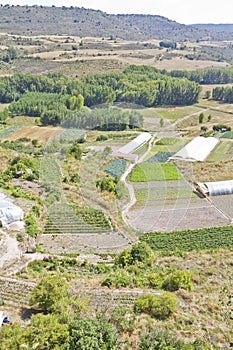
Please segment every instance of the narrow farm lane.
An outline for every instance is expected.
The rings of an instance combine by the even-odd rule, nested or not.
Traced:
[[[133,164],[130,164],[128,168],[126,169],[125,173],[121,176],[121,180],[124,184],[129,192],[130,200],[123,208],[122,211],[122,217],[126,225],[130,226],[128,221],[127,216],[129,209],[136,203],[136,199],[134,191],[133,185],[127,181],[127,177],[136,165],[142,162],[149,153],[150,152],[153,145],[154,137],[155,139],[156,135],[155,133],[150,140],[149,142],[147,151],[138,159],[138,161]]]
[[[2,230],[0,230],[0,234],[2,235],[1,246],[0,244],[2,252],[0,258],[0,269],[4,269],[12,264],[19,259],[20,259],[21,255],[21,251],[19,248],[16,238],[12,237],[8,234]]]

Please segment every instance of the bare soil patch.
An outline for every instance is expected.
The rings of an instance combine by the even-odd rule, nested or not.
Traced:
[[[195,197],[193,198],[185,198],[174,200],[169,200],[150,201],[146,202],[144,206],[130,208],[128,215],[128,221],[131,227],[142,232],[157,231],[170,231],[186,229],[190,229],[203,228],[213,226],[221,226],[229,224],[230,221],[210,203],[205,199],[200,199]]]
[[[105,253],[118,252],[130,246],[130,241],[126,237],[116,231],[111,233],[101,234],[73,234],[47,235],[49,234],[39,235],[37,243],[42,248],[50,253],[57,254],[78,254],[82,252],[91,253]]]

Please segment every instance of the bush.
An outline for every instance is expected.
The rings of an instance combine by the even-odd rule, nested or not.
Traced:
[[[163,282],[162,286],[165,290],[172,291],[170,292],[175,291],[181,288],[185,289],[190,291],[192,288],[193,287],[191,279],[191,275],[189,272],[178,270],[176,270],[176,271],[168,275],[164,282]]]
[[[162,292],[162,293],[158,295],[154,295],[150,294],[144,295],[136,300],[134,304],[134,311],[138,313],[146,313],[153,317],[157,318],[158,319],[165,319],[171,315],[177,308],[178,300],[176,296],[172,293],[170,292]]]
[[[213,348],[212,344],[210,344],[197,340],[191,343],[186,343],[181,340],[178,340],[168,333],[166,333],[159,331],[155,330],[142,336],[142,340],[140,346],[140,350],[195,350],[208,350],[213,349]]]

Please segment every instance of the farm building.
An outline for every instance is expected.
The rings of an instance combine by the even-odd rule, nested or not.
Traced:
[[[204,161],[211,152],[214,149],[218,142],[218,139],[214,137],[209,137],[205,138],[205,137],[200,136],[195,138],[179,151],[173,155],[170,159],[170,160],[174,160],[195,161]]]
[[[198,192],[205,196],[213,196],[222,195],[233,194],[233,180],[228,180],[226,181],[209,182],[203,183],[196,183],[196,188]]]
[[[144,132],[142,133],[134,139],[119,149],[118,148],[117,152],[112,153],[112,156],[122,158],[136,162],[138,158],[138,156],[133,154],[133,152],[134,152],[147,143],[151,138],[152,137],[150,133],[146,132]]]
[[[14,223],[12,222],[23,220],[24,214],[21,208],[15,205],[8,199],[2,194],[0,194],[0,226],[7,228],[9,224]]]

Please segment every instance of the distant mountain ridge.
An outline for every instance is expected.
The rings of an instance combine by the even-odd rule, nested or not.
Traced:
[[[232,39],[232,32],[228,31],[216,32],[216,30],[211,31],[197,26],[187,26],[161,16],[153,15],[116,15],[108,14],[99,10],[95,10],[75,7],[68,7],[64,6],[60,7],[52,7],[33,5],[34,6],[4,5],[0,5],[0,31],[4,32],[6,31],[13,34],[24,35],[62,34],[73,35],[83,37],[89,36],[100,37],[113,37],[128,40],[132,40],[165,39],[179,41],[190,40],[192,41],[210,39],[208,40],[228,40]]]
[[[201,24],[201,23],[199,24],[192,24],[193,27],[200,29],[204,29],[204,30],[220,32],[232,33],[232,40],[233,38],[233,24],[214,24],[210,23],[206,24]]]

